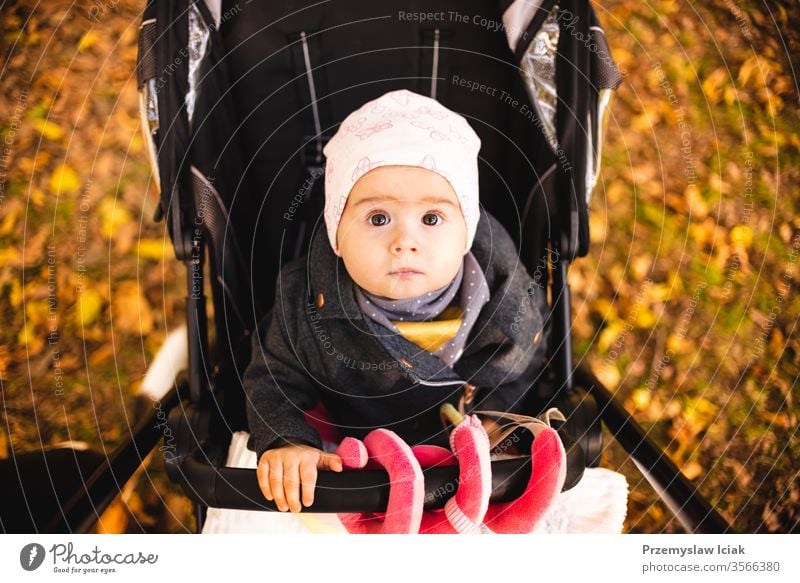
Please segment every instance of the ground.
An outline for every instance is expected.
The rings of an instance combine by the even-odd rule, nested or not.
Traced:
[[[800,152],[798,92],[798,7],[715,0],[705,2],[611,0],[595,6],[624,79],[609,112],[601,175],[591,203],[592,251],[569,272],[574,298],[575,362],[588,364],[700,491],[739,532],[796,532],[800,507],[797,382],[800,369],[798,345],[800,221],[797,217]],[[0,373],[3,401],[0,458],[73,439],[110,452],[126,436],[134,396],[165,335],[183,321],[184,267],[176,262],[163,224],[152,221],[157,196],[140,131],[135,69],[142,1],[24,2],[7,5],[0,15],[1,90],[0,227]],[[191,505],[163,474],[163,462],[155,455],[103,517],[102,530],[181,532],[192,529]],[[602,465],[625,472],[632,490],[626,528],[630,532],[681,532],[680,526],[618,446],[609,438]]]

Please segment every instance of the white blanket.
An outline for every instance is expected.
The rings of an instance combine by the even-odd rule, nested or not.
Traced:
[[[627,510],[628,488],[626,480],[622,474],[602,468],[587,468],[578,485],[560,495],[532,533],[621,533]],[[347,533],[335,514],[325,513],[283,513],[209,508],[202,533],[279,533],[283,534],[334,533]],[[246,447],[248,433],[238,432],[233,435],[227,462],[228,467],[257,468],[256,453]],[[326,449],[332,451],[336,445],[326,443]]]

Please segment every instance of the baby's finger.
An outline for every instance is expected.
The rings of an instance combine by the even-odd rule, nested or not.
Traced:
[[[332,453],[322,452],[318,463],[318,467],[320,468],[332,470],[338,472],[342,471],[343,467],[343,463],[341,458],[339,455]]]
[[[269,481],[270,466],[266,458],[263,457],[257,468],[257,478],[259,487],[265,498],[269,501],[273,499]]]
[[[291,512],[300,512],[301,508],[300,499],[300,487],[299,462],[284,466],[283,485],[288,507]]]
[[[270,465],[269,478],[269,483],[275,504],[279,511],[284,512],[289,508],[286,502],[283,484],[283,466],[279,463],[274,464]]]
[[[300,478],[302,490],[302,502],[304,506],[308,507],[313,504],[315,488],[317,477],[317,469],[315,463],[308,461],[304,461],[300,466]]]

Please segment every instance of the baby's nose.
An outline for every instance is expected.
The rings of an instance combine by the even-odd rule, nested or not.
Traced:
[[[408,252],[416,253],[418,249],[417,248],[416,244],[412,243],[403,243],[397,242],[394,246],[394,253],[401,253],[405,251],[410,251]]]
[[[418,243],[415,237],[409,231],[405,230],[399,233],[392,243],[391,247],[394,253],[397,254],[407,252],[416,253],[418,250]]]

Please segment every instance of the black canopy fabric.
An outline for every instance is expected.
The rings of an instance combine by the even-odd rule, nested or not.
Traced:
[[[211,11],[201,2],[151,0],[145,13],[140,54],[139,84],[157,92],[158,128],[154,135],[161,189],[161,204],[179,259],[190,259],[198,228],[210,252],[217,338],[223,359],[233,362],[246,360],[246,337],[272,303],[275,277],[283,262],[302,253],[314,230],[320,227],[323,192],[321,148],[347,114],[367,101],[393,89],[405,88],[432,96],[467,118],[481,138],[480,167],[482,204],[503,222],[523,250],[522,257],[534,271],[548,239],[569,257],[587,253],[589,237],[585,178],[587,153],[597,135],[597,91],[620,83],[611,58],[600,59],[598,45],[585,42],[591,28],[597,39],[598,23],[590,4],[582,0],[560,2],[558,54],[555,64],[558,95],[557,140],[563,152],[555,151],[543,133],[535,104],[531,103],[519,63],[555,2],[542,0],[512,53],[502,12],[512,3],[485,0],[367,3],[350,0],[225,3]],[[545,202],[531,206],[532,191]],[[524,216],[534,208],[536,217]]]

